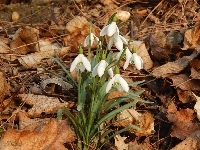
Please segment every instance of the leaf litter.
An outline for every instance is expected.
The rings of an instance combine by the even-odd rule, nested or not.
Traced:
[[[146,2],[137,1],[116,1],[102,0],[99,2],[82,1],[71,1],[67,2],[61,1],[52,3],[49,1],[35,1],[31,3],[31,9],[37,8],[42,13],[35,14],[30,11],[23,12],[22,8],[29,4],[19,4],[19,9],[16,4],[0,6],[6,10],[13,10],[6,12],[1,10],[0,20],[2,21],[0,34],[0,66],[0,84],[0,149],[65,149],[69,147],[74,149],[74,147],[65,144],[76,141],[75,134],[67,119],[57,120],[55,116],[56,112],[59,108],[70,107],[76,111],[72,104],[76,102],[76,93],[68,83],[40,68],[44,67],[54,71],[65,78],[67,76],[54,61],[50,62],[45,58],[49,56],[53,56],[61,60],[64,65],[68,69],[72,60],[77,54],[77,47],[82,44],[89,31],[90,19],[93,19],[93,33],[99,36],[100,28],[107,24],[109,18],[113,13],[118,12],[119,21],[127,21],[130,23],[122,28],[122,34],[129,39],[135,39],[130,44],[138,49],[137,51],[141,56],[144,61],[144,69],[139,71],[132,67],[128,67],[128,71],[121,69],[123,75],[130,83],[139,79],[145,79],[144,83],[131,89],[134,90],[141,89],[145,90],[141,97],[155,103],[149,104],[138,103],[135,109],[131,108],[119,113],[117,117],[113,120],[111,125],[113,130],[130,125],[137,125],[141,130],[130,130],[118,135],[113,139],[115,142],[110,141],[108,145],[110,148],[121,149],[200,149],[199,137],[200,133],[199,112],[199,70],[200,66],[199,61],[199,23],[200,16],[198,11],[199,5],[197,1],[169,1],[165,0],[158,2],[148,1],[150,6],[149,8]],[[125,93],[114,92],[110,94],[108,99],[118,96],[123,96]],[[12,20],[12,12],[19,13],[19,18]],[[92,49],[95,54],[95,44]],[[7,4],[10,2],[6,1],[1,3]],[[59,91],[59,94],[55,94],[55,91]]]

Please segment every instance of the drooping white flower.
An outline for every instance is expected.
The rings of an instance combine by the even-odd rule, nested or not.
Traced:
[[[132,54],[129,49],[130,48],[126,48],[125,52],[126,60],[123,67],[124,70],[127,68],[130,62],[132,57]],[[122,50],[117,54],[116,58],[119,59],[123,52],[123,50]]]
[[[136,54],[138,53],[133,53],[132,56],[131,61],[134,61],[135,66],[138,70],[143,69],[143,62],[142,58],[138,55]]]
[[[108,49],[110,50],[113,44],[115,45],[118,50],[123,50],[123,44],[128,45],[128,42],[127,41],[123,36],[119,35],[120,34],[116,32],[110,39],[108,45]]]
[[[89,61],[83,54],[79,54],[74,60],[71,65],[70,69],[70,73],[71,72],[76,68],[82,72],[86,69],[87,71],[91,71],[91,65]]]
[[[98,43],[99,39],[99,38],[92,33],[90,34],[91,46],[93,43],[95,39]],[[84,46],[85,48],[88,44],[89,46],[89,35],[85,38],[84,42]]]
[[[110,89],[111,89],[113,85],[120,91],[123,91],[128,92],[129,91],[129,87],[127,82],[122,78],[120,74],[116,74],[108,83],[106,89],[106,93],[108,93]]]
[[[100,35],[101,36],[103,36],[107,34],[109,36],[111,36],[117,32],[119,35],[119,30],[116,24],[116,22],[112,22],[112,23],[107,25],[101,30]]]
[[[92,72],[92,77],[95,77],[98,73],[99,78],[100,77],[104,74],[105,70],[108,65],[108,64],[105,60],[101,60],[94,68]],[[112,79],[113,76],[113,72],[112,68],[109,68],[108,71],[108,73]]]

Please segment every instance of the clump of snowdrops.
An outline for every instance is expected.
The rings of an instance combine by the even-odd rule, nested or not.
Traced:
[[[145,102],[139,98],[139,95],[143,93],[143,91],[130,92],[129,86],[134,85],[141,83],[142,82],[136,82],[128,84],[125,79],[121,76],[119,67],[119,63],[123,57],[126,60],[122,69],[126,69],[130,64],[134,64],[137,69],[143,69],[143,62],[140,56],[137,54],[135,49],[129,50],[128,46],[128,42],[120,33],[117,23],[116,12],[110,19],[107,25],[102,29],[100,33],[100,38],[93,34],[92,29],[92,25],[90,25],[90,31],[84,42],[83,46],[88,48],[88,54],[86,57],[83,53],[83,50],[81,46],[78,48],[79,52],[78,56],[73,61],[70,68],[70,73],[60,62],[56,61],[68,75],[72,82],[71,82],[78,91],[78,100],[77,111],[76,115],[72,114],[68,108],[58,111],[58,118],[62,119],[61,118],[62,113],[68,117],[72,124],[77,137],[77,145],[79,149],[87,150],[90,149],[101,149],[103,145],[116,135],[121,133],[131,128],[138,129],[138,127],[134,125],[130,125],[123,129],[116,132],[109,128],[110,124],[105,124],[112,119],[120,112],[127,108],[135,106],[138,101]],[[122,91],[127,95],[114,98],[108,101],[107,98],[110,92],[115,91],[115,90]],[[91,58],[91,47],[94,41],[98,42],[95,56]],[[70,74],[71,71],[76,71],[78,74],[78,83],[74,80]],[[115,58],[111,49],[112,46],[114,46],[120,51]],[[106,47],[104,44],[106,40],[105,37],[109,37],[108,45],[107,43]],[[127,99],[130,102],[126,103]]]

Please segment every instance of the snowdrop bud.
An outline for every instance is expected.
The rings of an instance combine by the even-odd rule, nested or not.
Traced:
[[[133,53],[132,58],[133,62],[134,60],[135,66],[138,70],[143,69],[143,61],[141,57],[135,53]]]

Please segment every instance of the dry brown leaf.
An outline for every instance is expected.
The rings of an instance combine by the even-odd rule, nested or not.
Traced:
[[[122,96],[125,96],[127,94],[125,92],[117,91],[114,91],[110,92],[107,99],[109,100],[112,99]]]
[[[8,44],[6,39],[4,37],[0,37],[0,52],[1,54],[5,54],[11,52],[10,49],[7,44]]]
[[[175,123],[174,124],[172,127],[172,131],[170,135],[173,137],[176,137],[182,140],[183,140],[187,137],[189,136],[197,130],[200,129],[200,125],[199,123],[187,122],[183,122],[179,121]]]
[[[177,89],[177,87],[181,89],[182,90],[189,90],[187,91],[193,90],[191,91],[196,90],[200,90],[200,81],[198,80],[196,80],[192,79],[192,80],[189,78],[184,74],[178,74],[180,75],[175,75],[168,77],[172,80],[173,84],[172,86],[175,86]]]
[[[13,36],[13,40],[10,44],[10,48],[14,51],[16,51],[17,54],[26,54],[31,51],[33,51],[34,48],[37,43],[37,42],[39,38],[39,31],[37,29],[33,28],[26,26],[28,27],[24,27],[16,31],[15,35]]]
[[[192,121],[194,117],[194,113],[193,115],[194,111],[194,110],[188,108],[186,109],[180,109],[180,110],[176,112],[176,115],[179,121],[188,122]]]
[[[200,79],[200,73],[193,68],[191,68],[191,72],[190,77],[194,79]]]
[[[5,76],[2,71],[1,73],[0,71],[0,106],[1,104],[1,103],[4,99],[6,95],[8,95],[10,91],[10,87],[7,81],[6,80]]]
[[[149,112],[142,113],[138,113],[135,109],[131,108],[132,109],[126,109],[117,115],[115,122],[114,120],[114,125],[119,127],[120,126],[126,127],[130,125],[135,125],[139,127],[141,129],[139,130],[130,129],[129,131],[134,133],[138,136],[145,136],[150,135],[154,133],[154,119],[151,113]]]
[[[123,141],[128,137],[121,137],[120,135],[116,135],[114,138],[115,140],[115,146],[117,150],[128,150],[128,144],[127,144]]]
[[[67,102],[63,103],[60,102],[58,98],[54,97],[49,97],[42,95],[25,94],[19,94],[19,96],[22,100],[23,101],[27,104],[32,106],[32,108],[30,109],[28,109],[28,115],[31,117],[36,117],[40,116],[43,112],[46,114],[56,113],[57,110],[61,108],[68,107],[68,103]]]
[[[154,120],[153,116],[150,112],[146,112],[141,115],[139,124],[135,124],[138,126],[139,126],[140,130],[135,130],[135,132],[134,132],[137,136],[141,137],[142,136],[147,136],[153,134],[155,132],[154,127]]]
[[[198,56],[198,55],[200,51],[198,50],[199,51],[195,51],[189,56],[184,56],[181,58],[173,62],[169,62],[157,68],[156,68],[152,71],[152,75],[156,77],[163,77],[163,78],[171,75],[172,74],[178,73],[184,69],[186,66],[187,68],[188,63],[193,59]]]
[[[71,49],[73,52],[77,52],[78,51],[77,48],[79,46],[83,43],[86,37],[89,33],[89,30],[90,24],[85,17],[75,16],[71,21],[67,23],[66,28],[66,29],[71,33],[67,35],[63,38],[65,45],[65,46],[69,46],[73,48]],[[97,36],[99,35],[100,31],[100,30],[97,26],[93,25],[92,24],[92,29],[94,34]],[[95,47],[95,45],[92,46]]]
[[[113,4],[115,3],[111,0],[100,0],[100,2],[104,5],[108,5]]]
[[[193,95],[191,91],[185,91],[178,88],[176,89],[179,100],[183,103],[187,103],[191,102],[194,98],[193,99]]]
[[[140,41],[134,41],[130,43],[130,48],[133,49],[131,48],[135,47],[138,55],[141,56],[142,59],[144,63],[144,69],[148,69],[147,70],[153,67],[153,62],[150,57],[144,42]]]
[[[16,52],[18,54],[26,54],[31,51],[26,44],[26,43],[23,42],[19,36],[18,38],[11,42],[10,45],[11,50]]]
[[[197,150],[197,140],[193,138],[189,137],[187,138],[180,143],[176,145],[176,146],[171,149],[172,150],[187,150],[185,149],[190,150]]]
[[[200,37],[199,39],[200,35],[200,26],[197,26],[197,27],[190,29],[189,29],[185,31],[184,44],[184,48],[199,47],[200,43]]]
[[[26,115],[28,115],[27,113],[22,111],[18,111],[17,114],[17,115],[19,118],[19,129],[22,130],[24,129],[32,131],[39,125],[42,123],[45,124],[51,119],[49,118],[43,118],[45,119],[37,118],[31,119]]]
[[[18,58],[18,60],[24,67],[29,68],[37,68],[42,59],[49,56],[55,56],[56,54],[62,56],[68,53],[68,52],[70,48],[68,47],[64,47],[58,50],[52,49],[54,50],[49,50],[45,51],[37,52],[31,54]]]
[[[37,52],[42,51],[48,51],[61,49],[61,45],[60,45],[56,42],[57,43],[53,43],[55,42],[54,38],[53,40],[48,38],[42,38],[44,39],[40,39],[38,43],[35,47],[36,51],[39,51]]]
[[[194,111],[190,109],[182,109],[178,111],[177,110],[175,105],[172,101],[168,107],[167,114],[168,112],[167,117],[170,122],[173,122],[172,130],[171,135],[172,137],[176,137],[183,140],[187,137],[193,133],[198,129],[200,129],[200,124],[198,123],[193,123],[192,120],[194,118],[193,113]]]
[[[27,44],[29,48],[29,49],[33,49],[35,46],[39,38],[39,30],[35,29],[37,28],[32,28],[27,26],[25,28],[24,26],[20,32],[19,31],[19,36],[23,42]]]
[[[196,103],[194,107],[194,108],[197,113],[197,117],[200,121],[200,97],[196,96],[193,92],[193,96],[194,95],[196,99]]]
[[[129,142],[128,145],[128,150],[152,150],[152,145],[151,147],[150,142],[147,142],[139,144],[136,140],[133,142]]]
[[[66,120],[62,120],[62,121],[54,119],[50,119],[47,123],[42,122],[37,125],[33,130],[25,130],[27,129],[22,130],[8,129],[3,135],[0,141],[0,149],[3,150],[42,150],[46,149],[51,150],[59,149],[60,150],[66,150],[65,146],[63,145],[64,143],[73,142],[75,139],[75,134],[71,129],[67,121]]]
[[[142,114],[138,113],[135,109],[131,108],[132,109],[126,109],[121,112],[117,115],[117,122],[116,120],[115,126],[121,126],[126,127],[132,124],[135,124],[139,122],[140,120],[140,118]]]
[[[200,60],[198,59],[194,59],[190,62],[190,66],[196,70],[199,70],[200,68]]]

